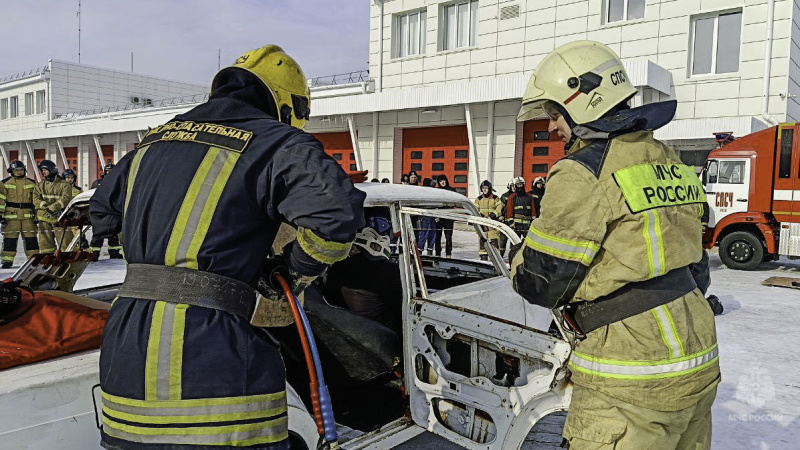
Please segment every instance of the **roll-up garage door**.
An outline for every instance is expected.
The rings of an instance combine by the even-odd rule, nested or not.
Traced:
[[[421,180],[425,178],[435,179],[438,175],[443,174],[447,176],[452,187],[462,194],[467,196],[469,161],[469,146],[467,130],[467,126],[444,126],[446,127],[415,128],[403,130],[403,174],[413,170],[417,172]]]

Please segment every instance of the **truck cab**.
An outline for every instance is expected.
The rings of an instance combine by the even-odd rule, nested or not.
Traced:
[[[783,124],[748,135],[711,152],[702,173],[702,180],[708,199],[709,213],[708,228],[704,236],[704,245],[708,248],[719,246],[720,259],[731,269],[752,270],[762,262],[777,259],[781,254],[791,258],[800,257],[800,153],[797,136],[800,131],[800,124]]]

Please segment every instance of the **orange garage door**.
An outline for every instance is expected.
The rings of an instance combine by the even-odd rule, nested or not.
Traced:
[[[313,134],[322,144],[326,153],[337,161],[346,172],[351,171],[356,171],[357,167],[351,138],[349,132],[333,132],[329,133],[321,133]]]
[[[556,133],[548,133],[547,128],[549,122],[545,120],[525,121],[523,128],[523,139],[522,176],[526,179],[527,189],[530,189],[532,181],[537,177],[546,177],[548,172],[552,165],[564,156],[564,145]]]
[[[78,165],[78,147],[64,147],[64,152],[68,164],[70,169],[71,169],[77,173]]]
[[[403,160],[403,174],[415,169],[421,179],[428,178],[435,178],[442,173],[447,176],[452,186],[461,194],[467,195],[468,179],[469,144],[466,126],[448,126],[446,127],[416,128],[403,130]]]

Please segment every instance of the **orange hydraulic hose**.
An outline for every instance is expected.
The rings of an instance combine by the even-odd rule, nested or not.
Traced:
[[[324,427],[319,398],[319,385],[307,336],[303,329],[302,320],[298,308],[293,299],[294,297],[288,284],[282,276],[278,274],[275,277],[283,290],[291,309],[294,320],[297,327],[304,353],[308,372],[310,377],[310,392],[314,417],[318,432],[322,436],[324,436]]]

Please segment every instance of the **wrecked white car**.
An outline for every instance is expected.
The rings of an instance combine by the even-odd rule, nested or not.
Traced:
[[[428,430],[467,449],[520,449],[536,423],[547,414],[568,409],[571,392],[565,369],[572,349],[550,311],[527,303],[510,287],[508,267],[496,249],[484,239],[488,262],[420,255],[413,230],[416,216],[455,221],[457,228],[475,230],[475,243],[491,227],[506,235],[513,245],[521,240],[507,225],[480,217],[472,202],[458,193],[423,187],[365,183],[355,185],[366,193],[365,210],[388,218],[400,252],[389,260],[396,265],[402,287],[402,323],[392,328],[325,300],[325,279],[305,290],[304,307],[315,336],[337,423],[341,425],[340,444],[345,449],[389,449]],[[0,436],[5,448],[48,449],[78,449],[99,448],[99,397],[91,391],[98,382],[96,350],[0,371]],[[316,449],[320,439],[309,402],[308,377],[295,327],[270,330],[280,342],[287,370],[290,438],[294,448]],[[112,301],[120,285],[111,284],[73,292],[73,286],[89,262],[66,251],[57,259],[32,259],[15,274],[14,279],[36,291],[56,290],[100,302]],[[70,217],[74,224],[87,225],[89,192],[77,196],[62,217]]]

